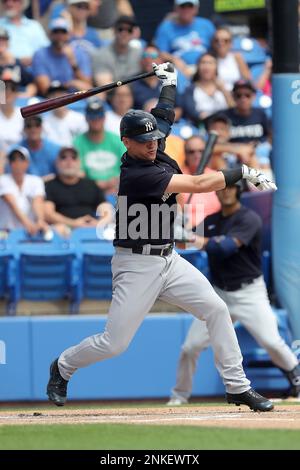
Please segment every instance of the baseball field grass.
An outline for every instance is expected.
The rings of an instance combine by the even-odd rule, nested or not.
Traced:
[[[253,413],[245,407],[240,408],[218,403],[195,404],[182,407],[171,408],[155,403],[107,405],[70,405],[61,409],[44,405],[20,408],[16,407],[0,408],[0,450],[172,450],[300,450],[300,403],[276,403],[276,411],[265,413]]]
[[[80,424],[75,426],[71,425],[53,425],[9,426],[0,428],[0,450],[55,450],[115,450],[158,449],[170,450],[229,450],[255,449],[260,450],[277,450],[281,449],[300,450],[300,431],[290,430],[266,430],[244,429],[229,429],[186,426],[182,427],[164,426],[146,426],[107,424],[96,424],[84,425]]]

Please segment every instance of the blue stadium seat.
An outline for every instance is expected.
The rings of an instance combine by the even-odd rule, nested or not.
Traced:
[[[9,315],[14,314],[15,310],[16,287],[15,270],[15,264],[12,250],[8,245],[6,240],[0,240],[0,298],[6,300],[6,313]]]
[[[102,300],[110,300],[112,293],[111,259],[114,252],[113,244],[110,241],[99,239],[95,228],[74,229],[70,240],[76,245],[77,254],[81,261],[81,277],[82,281],[81,288],[81,298],[85,299]],[[101,232],[97,232],[101,237]]]
[[[188,121],[184,119],[180,119],[179,121],[173,124],[172,129],[172,135],[174,135],[179,137],[183,139],[186,139],[194,135],[199,135],[199,129],[192,124]]]
[[[17,265],[16,288],[16,303],[19,299],[38,301],[51,301],[63,299],[68,299],[70,302],[70,313],[76,313],[77,309],[79,293],[79,269],[75,249],[71,246],[69,242],[61,238],[55,233],[51,241],[45,241],[41,235],[31,237],[22,229],[18,229],[11,232],[8,238],[8,242],[12,246]]]
[[[233,39],[233,44],[232,49],[237,52],[241,53],[246,63],[250,66],[257,64],[264,64],[268,57],[266,49],[262,47],[256,39],[243,36],[238,36]]]

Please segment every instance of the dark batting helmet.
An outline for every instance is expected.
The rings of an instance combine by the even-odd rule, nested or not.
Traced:
[[[144,142],[156,140],[160,139],[166,136],[158,129],[157,122],[154,116],[147,112],[140,110],[129,110],[123,117],[120,124],[120,134],[121,138],[126,137],[130,138],[139,142]]]

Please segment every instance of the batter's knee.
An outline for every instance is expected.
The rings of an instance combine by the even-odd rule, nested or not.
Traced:
[[[217,294],[216,297],[215,296],[214,301],[210,308],[207,309],[207,313],[214,316],[230,316],[227,305],[226,304]]]
[[[201,354],[199,353],[205,348],[202,348],[201,344],[196,343],[192,343],[194,344],[183,345],[181,351],[182,356],[186,356],[192,358],[199,358],[197,357]]]
[[[126,342],[122,343],[114,344],[110,345],[109,349],[110,355],[111,357],[120,355],[121,354],[128,348],[128,343],[124,343]]]
[[[125,351],[128,347],[129,341],[122,339],[117,338],[119,341],[114,340],[106,331],[105,333],[93,336],[93,347],[98,350],[100,355],[104,358],[110,358],[119,355]]]

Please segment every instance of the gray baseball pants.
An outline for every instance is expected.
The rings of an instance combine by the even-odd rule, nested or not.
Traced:
[[[214,354],[215,364],[223,380],[227,393],[242,393],[250,388],[250,381],[246,378],[242,365],[242,357],[236,336],[227,306],[216,293],[207,279],[193,266],[174,251],[168,256],[164,257],[140,254],[132,254],[130,249],[118,248],[112,260],[113,289],[112,300],[104,332],[84,339],[81,343],[66,350],[59,357],[59,369],[62,376],[65,380],[69,380],[74,372],[78,369],[117,355],[125,351],[145,317],[157,299],[163,300],[189,312],[205,322]]]
[[[274,364],[283,370],[290,371],[298,364],[298,360],[279,334],[276,316],[274,314],[270,305],[263,276],[260,276],[253,283],[233,292],[225,291],[215,287],[216,292],[223,299],[227,306],[231,315],[232,321],[239,321],[255,339],[260,346],[267,350]],[[185,401],[189,399],[192,391],[192,382],[200,352],[208,347],[211,343],[208,330],[205,323],[196,319],[195,318],[189,330],[181,351],[177,372],[177,380],[171,396]]]

